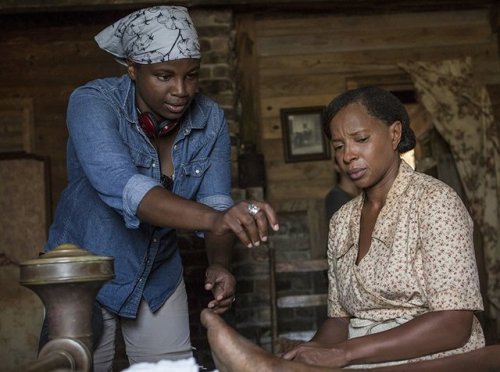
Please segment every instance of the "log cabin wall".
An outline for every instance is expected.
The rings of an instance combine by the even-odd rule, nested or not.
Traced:
[[[472,57],[476,75],[481,82],[491,87],[498,87],[500,83],[499,54],[496,23],[490,21],[491,14],[487,9],[461,11],[403,12],[368,15],[342,15],[335,12],[293,12],[240,14],[236,17],[239,64],[245,68],[239,70],[242,98],[241,137],[255,142],[259,151],[264,155],[266,172],[266,197],[280,212],[282,230],[270,238],[278,259],[321,257],[324,253],[325,230],[321,219],[324,215],[321,209],[324,196],[335,183],[332,159],[286,163],[284,153],[284,143],[280,111],[284,108],[314,107],[327,105],[333,97],[350,87],[366,83],[383,84],[391,88],[411,88],[411,81],[398,67],[398,63],[410,60],[438,60],[468,56]],[[324,315],[320,312],[309,314],[289,312],[278,314],[280,328],[286,332],[298,331],[309,321],[319,320]],[[317,286],[309,284],[302,274],[303,281],[296,285],[290,277],[278,282],[278,290],[282,294],[296,294],[301,291],[318,290]],[[315,222],[293,219],[287,212],[306,210],[315,217]],[[302,238],[309,233],[309,240]],[[282,234],[289,237],[284,240]]]
[[[281,232],[272,237],[270,243],[274,246],[278,259],[289,258],[290,254],[305,253],[314,258],[324,256],[326,230],[321,227],[324,216],[321,210],[323,198],[335,182],[331,158],[326,160],[286,163],[284,153],[284,143],[280,110],[287,108],[314,107],[327,105],[333,97],[350,87],[367,83],[381,84],[394,89],[412,89],[411,79],[398,67],[398,63],[410,60],[424,60],[433,61],[471,56],[477,79],[491,88],[500,86],[500,72],[497,27],[491,21],[491,13],[487,10],[443,11],[342,16],[334,12],[294,12],[242,14],[237,17],[237,42],[241,68],[242,116],[241,136],[256,142],[259,150],[264,156],[266,169],[266,199],[278,209],[281,218],[286,217],[286,211],[301,210],[316,211],[305,228],[310,237],[309,241],[298,239],[280,239]],[[306,316],[289,312],[278,314],[280,327],[289,332],[304,326]],[[294,294],[300,286],[292,287],[290,283],[278,282],[278,290],[284,293]],[[284,234],[299,230],[296,223],[290,226],[285,219],[283,225]],[[311,321],[325,315],[311,313]],[[308,246],[304,253],[300,251],[300,245]],[[303,282],[303,288],[312,288]],[[494,101],[500,102],[498,94]]]
[[[393,84],[408,84],[408,80],[397,67],[398,62],[410,59],[435,60],[472,55],[477,77],[500,96],[500,73],[498,45],[498,15],[490,22],[491,14],[487,9],[416,12],[388,12],[368,15],[372,8],[359,13],[351,9],[349,16],[334,9],[290,11],[286,6],[274,7],[267,13],[265,3],[257,8],[243,9],[218,2],[217,7],[194,7],[192,15],[202,40],[203,58],[202,89],[224,107],[236,142],[252,142],[265,157],[266,197],[280,212],[280,232],[271,234],[270,243],[281,257],[301,259],[323,254],[324,226],[322,222],[321,201],[334,182],[331,160],[285,163],[280,115],[281,108],[323,106],[350,84],[372,81]],[[51,157],[52,202],[54,207],[66,182],[65,157],[66,139],[65,114],[68,95],[75,87],[95,78],[123,74],[122,68],[96,46],[92,36],[130,10],[109,6],[105,11],[86,10],[78,13],[73,9],[60,13],[0,15],[2,58],[0,62],[0,100],[19,99],[32,109],[35,154]],[[243,335],[269,349],[270,323],[267,248],[249,249],[238,245],[234,252],[233,269],[238,281],[238,299],[227,317]],[[204,333],[197,318],[208,297],[202,288],[204,250],[198,241],[188,242],[183,254],[188,287],[195,288],[190,293],[193,344],[198,347],[200,361],[210,361]],[[278,284],[281,291],[309,291],[325,285],[323,278],[288,279]],[[290,331],[310,323],[311,314],[291,313],[281,317],[290,324],[281,324]],[[232,185],[239,187],[235,170]],[[324,316],[324,312],[312,317]]]
[[[5,51],[0,62],[0,101],[29,100],[32,104],[32,114],[34,125],[34,142],[30,152],[50,158],[51,168],[52,208],[56,207],[59,196],[66,184],[66,146],[67,132],[65,120],[66,106],[69,95],[77,87],[93,79],[111,76],[118,76],[125,73],[125,68],[119,64],[107,53],[98,48],[93,37],[104,28],[132,10],[128,9],[97,12],[73,12],[61,13],[5,15],[0,17],[0,49]],[[233,47],[232,14],[229,10],[213,11],[192,11],[192,17],[198,28],[203,56],[200,77],[200,90],[213,98],[224,108],[232,133],[238,133],[238,125],[235,119],[235,89]]]
[[[476,75],[483,84],[494,85],[500,82],[499,54],[496,31],[490,23],[490,13],[486,10],[450,11],[349,16],[325,13],[265,15],[265,13],[241,16],[237,35],[246,35],[245,44],[254,46],[250,49],[240,48],[240,61],[251,58],[255,64],[252,69],[245,70],[254,77],[251,96],[257,101],[249,114],[258,137],[258,145],[266,160],[267,188],[267,199],[277,206],[292,199],[316,199],[324,197],[334,182],[331,160],[285,163],[280,113],[281,108],[323,106],[352,83],[377,82],[395,84],[408,83],[408,79],[396,64],[409,60],[439,60],[459,57],[472,56]]]
[[[126,70],[107,53],[98,48],[93,38],[101,30],[132,10],[128,9],[108,10],[103,11],[55,12],[0,15],[0,50],[4,51],[0,65],[0,113],[4,114],[0,119],[1,150],[22,148],[30,153],[46,157],[50,162],[52,210],[56,207],[60,195],[66,184],[66,143],[68,134],[66,127],[66,108],[69,95],[78,86],[96,78],[122,75]],[[200,74],[200,90],[218,102],[224,110],[233,138],[239,131],[236,109],[237,102],[235,73],[233,13],[228,9],[197,9],[190,12],[198,31],[203,56]],[[11,370],[36,356],[39,330],[32,320],[40,321],[41,308],[31,305],[38,300],[35,295],[17,284],[18,267],[10,264],[4,268],[2,258],[9,253],[0,246],[0,280],[8,286],[0,294],[0,298],[12,299],[12,293],[28,293],[0,311],[0,324],[23,324],[12,331],[8,327],[0,340],[0,359],[4,368]],[[207,264],[204,247],[199,241],[191,242],[190,237],[182,240],[181,250],[185,266],[185,278],[192,317],[192,343],[197,346],[206,339],[204,330],[199,323],[199,312],[211,300],[203,288],[204,270]],[[124,354],[123,343],[118,343],[115,370],[128,366]],[[31,132],[26,144],[18,143],[21,121],[25,119]],[[0,225],[0,235],[8,232]],[[23,229],[22,220],[15,224]],[[43,250],[43,240],[37,250]]]
[[[0,40],[0,47],[6,52],[2,61],[0,93],[0,98],[27,98],[33,101],[34,140],[33,153],[50,157],[52,180],[51,178],[53,208],[57,203],[60,194],[66,183],[65,161],[67,132],[65,122],[66,105],[70,93],[78,86],[95,78],[118,75],[124,72],[120,66],[94,45],[93,36],[109,22],[112,18],[96,17],[92,14],[75,14],[52,14],[41,16],[29,15],[6,18],[1,27],[3,36]]]

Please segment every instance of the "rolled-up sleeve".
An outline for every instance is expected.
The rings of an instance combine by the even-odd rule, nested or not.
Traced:
[[[233,206],[234,203],[231,197],[224,195],[218,194],[220,195],[215,195],[201,199],[200,198],[199,202],[219,211],[223,211]]]
[[[124,187],[123,196],[123,216],[127,228],[138,228],[140,224],[140,220],[137,216],[137,210],[139,205],[145,194],[155,187],[160,185],[153,179],[144,175],[136,174],[131,177]]]

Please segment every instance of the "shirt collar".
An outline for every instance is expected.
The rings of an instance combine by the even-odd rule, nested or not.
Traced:
[[[414,171],[403,159],[401,159],[398,174],[389,191],[384,205],[377,219],[372,236],[372,240],[377,240],[383,243],[387,247],[391,247],[393,243],[397,227],[400,221],[399,215],[402,213],[402,206],[401,199],[409,187]]]
[[[124,75],[126,76],[125,82],[126,98],[123,104],[123,109],[127,116],[126,120],[132,123],[138,123],[138,115],[135,102],[135,85],[128,75]]]
[[[187,128],[200,129],[204,128],[207,124],[207,119],[209,114],[208,110],[208,106],[204,108],[200,103],[200,99],[202,99],[201,95],[198,92],[193,99],[189,108],[185,115],[183,125],[186,125]],[[197,120],[193,120],[193,118],[197,118]]]
[[[402,159],[401,160],[398,173],[387,195],[385,203],[380,212],[375,225],[372,235],[372,241],[377,240],[389,247],[391,247],[399,220],[398,216],[401,210],[400,199],[409,186],[413,175],[415,171]],[[350,249],[355,246],[358,246],[359,242],[361,213],[364,201],[364,193],[352,200],[352,212],[350,216],[348,232],[344,242],[337,252],[337,258],[344,255]]]

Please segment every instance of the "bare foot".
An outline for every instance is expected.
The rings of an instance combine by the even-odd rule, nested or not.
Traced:
[[[328,371],[332,372],[341,370],[325,368],[282,359],[264,350],[237,333],[234,329],[227,325],[222,318],[208,309],[204,309],[201,314],[201,322],[207,329],[208,338],[216,366],[220,372],[252,372],[256,371],[263,372],[319,372]],[[489,372],[500,371],[500,345],[493,345],[470,352],[443,358],[388,367],[371,369],[382,372],[427,372],[431,371],[450,372]]]
[[[256,371],[263,372],[317,372],[328,371],[333,372],[332,370],[320,367],[315,367],[301,363],[284,360],[259,347],[239,334],[232,328],[226,324],[222,318],[208,309],[204,309],[201,313],[201,319],[202,323],[207,329],[208,338],[214,360],[216,365],[220,372],[252,372]]]

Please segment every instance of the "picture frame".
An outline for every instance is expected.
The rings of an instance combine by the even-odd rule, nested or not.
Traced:
[[[326,137],[323,132],[322,123],[321,124],[324,106],[317,106],[315,107],[289,108],[284,108],[280,110],[282,133],[284,144],[284,157],[286,163],[305,161],[325,160],[330,158],[330,146]]]

